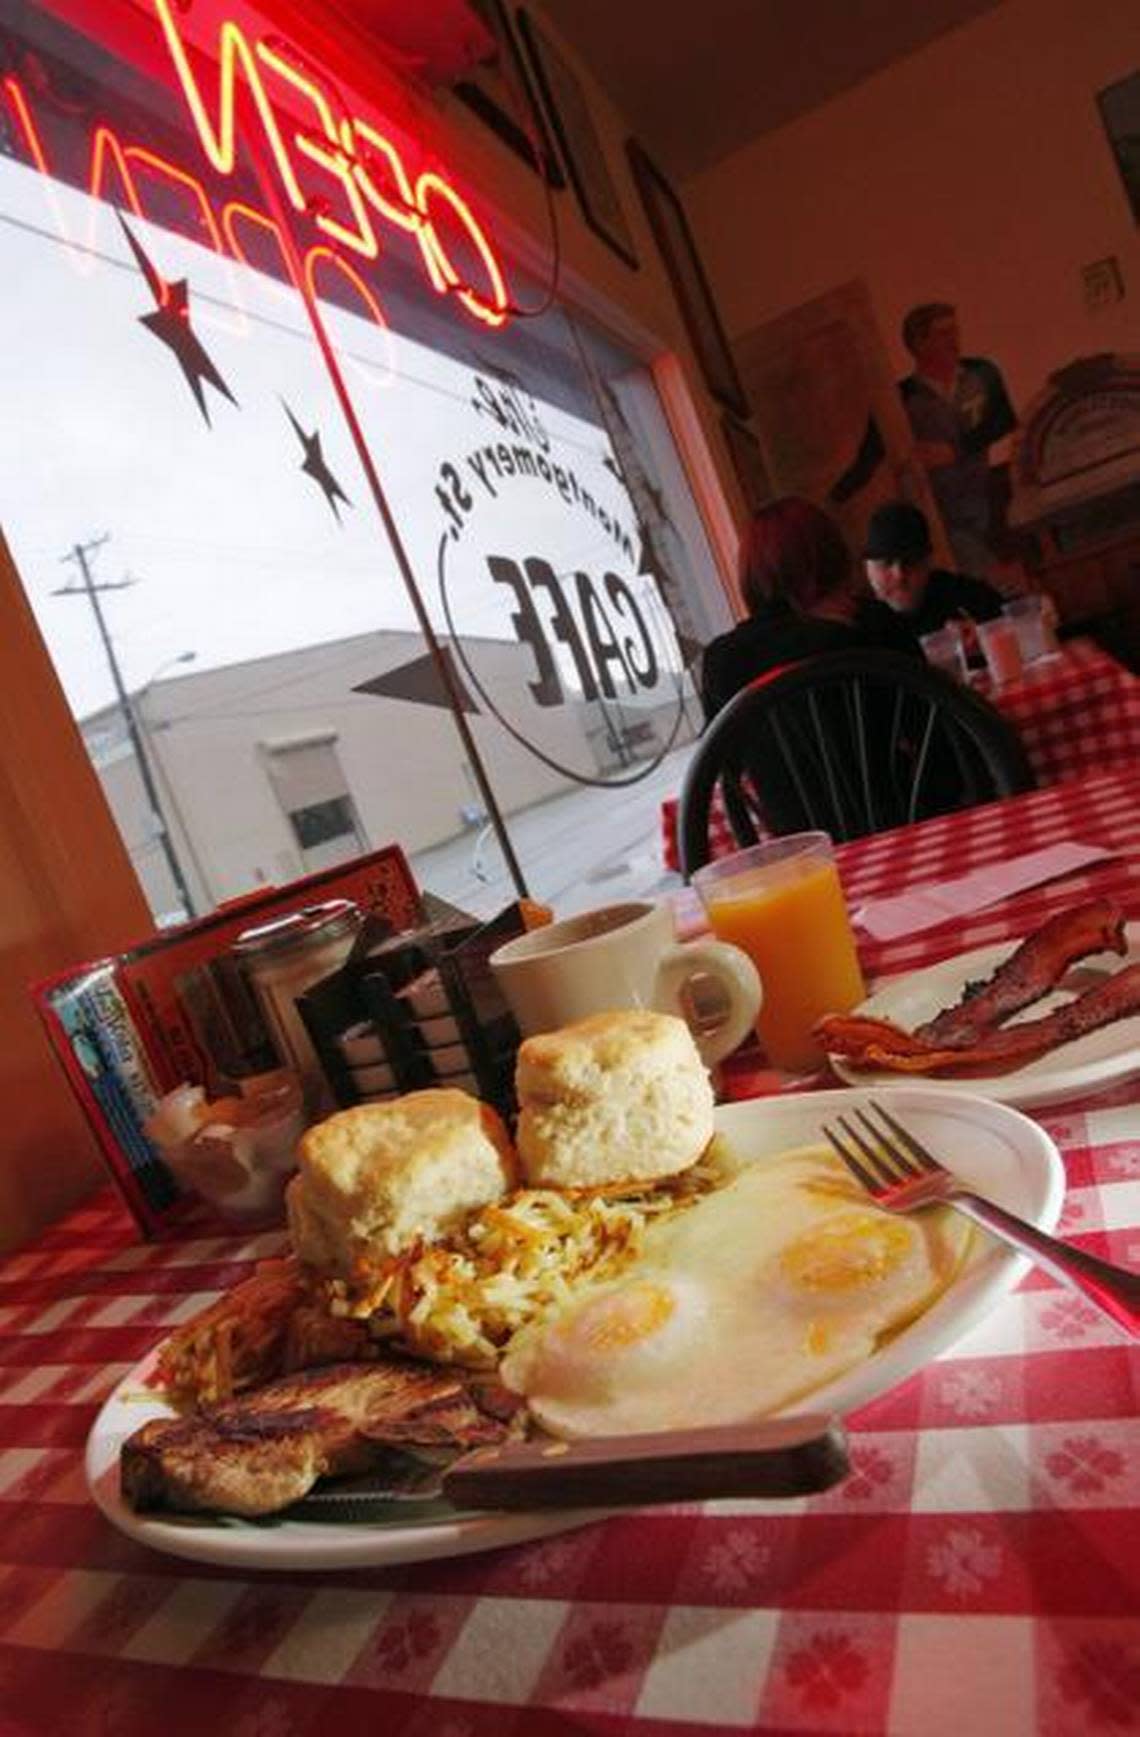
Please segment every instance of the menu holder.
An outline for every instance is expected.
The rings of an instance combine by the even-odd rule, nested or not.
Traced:
[[[455,1087],[483,1099],[509,1119],[515,1113],[514,1064],[521,1035],[489,965],[490,954],[504,942],[534,925],[536,907],[518,901],[485,925],[451,910],[434,922],[392,937],[378,947],[358,948],[337,972],[299,997],[298,1010],[340,1105],[384,1100],[404,1092],[435,1087]]]
[[[418,1089],[429,1082],[426,1069],[417,1066],[417,1048],[395,989],[429,965],[422,927],[386,938],[383,942],[358,946],[343,967],[298,998],[298,1011],[341,1108]]]
[[[69,1083],[91,1127],[109,1175],[147,1238],[165,1235],[202,1208],[181,1186],[144,1130],[163,1095],[184,1084],[203,1086],[209,1098],[224,1095],[245,1080],[280,1065],[268,1033],[230,950],[243,930],[334,897],[353,900],[365,914],[365,930],[373,940],[413,929],[422,922],[423,902],[401,848],[392,844],[344,865],[226,903],[210,916],[154,936],[115,955],[77,965],[29,986],[32,998]]]
[[[549,918],[549,913],[524,902],[513,906],[454,945],[441,957],[440,970],[468,1043],[483,1089],[481,1093],[510,1122],[516,1114],[515,1065],[521,1033],[489,963],[491,954],[501,945]]]
[[[345,1034],[362,1035],[371,1028],[361,994],[359,973],[352,968],[353,962],[381,940],[371,925],[366,925],[357,945],[343,967],[310,987],[297,999],[297,1009],[338,1108],[357,1102],[349,1056],[340,1041]],[[378,1039],[377,1058],[384,1053]]]

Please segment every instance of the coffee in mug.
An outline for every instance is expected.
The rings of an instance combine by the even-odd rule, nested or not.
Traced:
[[[763,998],[759,977],[749,957],[738,948],[711,938],[676,943],[668,906],[638,901],[610,905],[550,924],[505,943],[490,956],[490,965],[525,1037],[558,1028],[595,1013],[628,1008],[643,1008],[674,1014],[687,1021],[704,1060],[711,1065],[735,1049],[751,1031]],[[711,1028],[697,1010],[699,989],[711,978],[718,992],[719,1016]]]

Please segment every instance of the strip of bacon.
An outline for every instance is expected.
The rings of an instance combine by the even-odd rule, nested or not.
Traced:
[[[858,1059],[871,1044],[890,1053],[925,1055],[931,1047],[926,1041],[910,1033],[888,1020],[859,1014],[841,1015],[830,1014],[822,1017],[813,1028],[813,1034],[828,1053]]]
[[[970,1047],[984,1034],[1044,996],[1057,984],[1069,967],[1082,958],[1109,951],[1123,956],[1127,950],[1123,913],[1109,901],[1102,899],[1060,913],[1024,940],[988,979],[968,986],[960,1002],[917,1029],[915,1035],[941,1047]]]
[[[843,1053],[855,1067],[925,1075],[985,1076],[1007,1072],[1051,1050],[1123,1018],[1140,1013],[1140,962],[1126,967],[1046,1016],[985,1034],[969,1047],[939,1046],[906,1033],[886,1022],[866,1022],[886,1028],[866,1035],[862,1045],[840,1050],[834,1045],[844,1037],[839,1016],[829,1016],[816,1027],[822,1041],[836,1053]]]

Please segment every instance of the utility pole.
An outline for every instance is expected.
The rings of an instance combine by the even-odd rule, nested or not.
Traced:
[[[130,697],[122,678],[113,643],[99,600],[102,592],[130,587],[134,581],[128,578],[112,582],[95,583],[89,559],[110,540],[110,532],[100,537],[73,546],[69,553],[60,558],[63,564],[75,563],[81,577],[80,585],[59,588],[51,594],[61,596],[85,595],[91,607],[106,656],[114,688],[138,767],[141,779],[161,846],[178,896],[188,917],[195,916],[193,900],[170,836],[165,814],[144,746]]]

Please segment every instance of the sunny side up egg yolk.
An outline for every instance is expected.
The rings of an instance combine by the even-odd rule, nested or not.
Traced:
[[[513,1341],[500,1371],[506,1384],[525,1395],[536,1418],[554,1433],[567,1436],[625,1434],[744,1421],[784,1407],[872,1353],[881,1337],[909,1322],[933,1301],[958,1268],[970,1233],[964,1222],[943,1211],[916,1218],[891,1218],[868,1206],[830,1154],[813,1148],[743,1169],[733,1181],[674,1219],[650,1228],[639,1263],[621,1279],[585,1291],[554,1319],[526,1330]]]
[[[640,1270],[628,1279],[593,1288],[543,1329],[518,1334],[501,1368],[504,1381],[568,1417],[589,1412],[608,1419],[603,1433],[623,1433],[667,1425],[644,1422],[656,1404],[667,1403],[668,1388],[676,1369],[699,1361],[716,1335],[706,1293],[686,1280]],[[602,1433],[591,1426],[571,1430],[569,1426],[561,1433]]]

